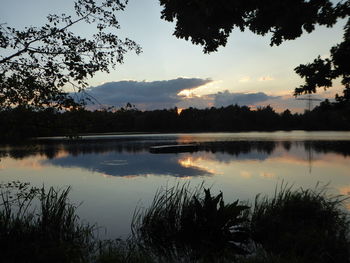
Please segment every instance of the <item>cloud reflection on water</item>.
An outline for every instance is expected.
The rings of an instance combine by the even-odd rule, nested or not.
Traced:
[[[200,168],[188,165],[183,165],[179,159],[180,155],[174,156],[170,156],[166,154],[161,154],[155,155],[147,153],[139,153],[135,154],[129,153],[121,153],[109,152],[111,153],[99,154],[90,153],[82,155],[59,158],[45,160],[44,163],[56,166],[67,167],[79,167],[91,171],[114,176],[145,176],[150,174],[157,175],[167,175],[179,177],[188,176],[198,176],[211,175],[211,172]]]
[[[243,178],[251,178],[253,173],[249,170],[254,166],[258,166],[262,169],[261,163],[265,163],[266,167],[259,172],[260,177],[268,179],[276,177],[276,173],[271,171],[267,166],[275,167],[283,165],[292,167],[303,166],[328,166],[331,158],[336,163],[342,162],[349,163],[350,149],[350,141],[279,141],[261,140],[257,141],[247,140],[233,140],[223,141],[219,135],[206,136],[189,134],[179,136],[169,135],[159,136],[155,135],[143,136],[136,136],[114,139],[97,140],[92,139],[73,142],[69,141],[52,141],[37,143],[32,145],[7,147],[0,147],[0,156],[2,156],[1,169],[24,167],[31,170],[47,168],[51,166],[66,168],[79,168],[109,176],[129,177],[153,175],[166,175],[176,177],[187,177],[209,176],[227,173],[240,165],[245,165],[245,168],[238,172]],[[149,154],[149,146],[176,143],[192,143],[199,142],[199,151],[191,153],[165,154]]]

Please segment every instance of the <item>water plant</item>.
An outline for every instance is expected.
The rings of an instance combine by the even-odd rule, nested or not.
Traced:
[[[251,227],[252,237],[254,241],[262,246],[264,250],[271,254],[281,258],[280,262],[293,258],[298,262],[328,262],[346,263],[350,262],[350,225],[348,212],[343,206],[346,198],[328,194],[327,186],[322,187],[318,186],[313,189],[301,189],[293,190],[292,187],[282,183],[276,190],[274,196],[271,198],[258,195],[255,200],[255,204],[251,216]]]
[[[212,196],[209,189],[204,188],[203,184],[194,190],[190,190],[189,184],[179,185],[173,187],[159,190],[155,196],[153,202],[149,208],[145,210],[137,210],[133,219],[132,228],[134,238],[142,247],[166,261],[170,261],[175,258],[185,260],[191,262],[217,262],[220,260],[232,259],[239,254],[246,254],[249,241],[249,234],[247,226],[247,212],[249,207],[241,204],[237,201],[230,204],[225,204],[222,192],[216,196]]]

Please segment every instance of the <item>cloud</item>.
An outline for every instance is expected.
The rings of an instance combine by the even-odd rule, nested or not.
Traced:
[[[274,99],[278,99],[280,97],[278,96],[271,96],[266,94],[262,92],[254,93],[231,93],[227,90],[223,92],[218,92],[218,93],[214,95],[214,106],[217,107],[226,106],[234,104],[243,105],[255,105],[255,104]]]
[[[282,112],[287,109],[291,110],[292,112],[296,112],[303,113],[308,107],[308,101],[304,100],[298,100],[293,96],[291,94],[287,95],[280,96],[276,99],[268,100],[264,102],[260,102],[255,105],[260,106],[264,106],[269,105],[274,108],[277,112]],[[313,101],[311,107],[312,105],[312,108],[320,104],[321,101]],[[316,97],[312,98],[317,98],[321,100],[325,99],[324,98],[320,96]]]
[[[105,83],[99,86],[88,88],[88,94],[97,99],[102,105],[126,106],[124,105],[129,102],[144,110],[153,109],[172,108],[184,98],[179,93],[184,90],[191,90],[211,82],[212,80],[208,79],[194,78],[178,78],[171,80],[166,80],[147,82],[149,81],[122,81]]]
[[[88,88],[88,93],[99,101],[102,105],[109,106],[123,107],[129,102],[141,110],[167,109],[176,107],[181,108],[185,108],[192,107],[202,109],[204,108],[228,106],[234,104],[251,106],[252,107],[271,105],[277,112],[281,112],[288,108],[293,112],[303,112],[305,108],[305,101],[301,101],[297,100],[291,95],[280,96],[267,94],[263,92],[257,92],[253,93],[222,91],[218,92],[208,88],[208,93],[203,95],[197,95],[198,87],[204,89],[216,81],[210,79],[194,78],[176,78],[178,79],[154,81],[126,81],[110,82],[94,87]],[[263,81],[267,81],[270,77],[262,77]]]
[[[214,106],[214,99],[213,95],[206,95],[204,96],[196,97],[184,98],[178,103],[175,105],[179,108],[188,108],[190,107],[202,109],[207,108]]]
[[[274,78],[270,76],[263,76],[258,79],[260,82],[265,81],[270,81],[274,80]]]
[[[269,76],[262,76],[259,78],[255,78],[253,79],[249,76],[245,76],[241,77],[238,81],[241,83],[245,83],[253,81],[255,82],[256,81],[262,82],[265,81],[269,81],[276,80],[273,77]]]
[[[267,105],[272,102],[276,102],[275,105],[281,98],[281,96],[274,96],[268,95],[262,92],[254,93],[232,93],[226,90],[227,91],[219,92],[212,94],[206,95],[198,97],[184,98],[178,103],[175,105],[179,108],[185,108],[192,107],[197,108],[220,107],[224,106],[225,107],[231,105],[237,104],[241,106],[246,105],[246,106],[259,105]]]

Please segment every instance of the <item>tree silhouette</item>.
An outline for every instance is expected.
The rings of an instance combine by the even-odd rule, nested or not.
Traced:
[[[331,48],[331,54],[330,58],[323,59],[319,57],[309,64],[303,65],[298,66],[295,70],[301,77],[305,78],[305,84],[295,89],[295,95],[306,93],[316,93],[316,88],[321,87],[327,88],[332,86],[332,80],[338,78],[342,78],[342,83],[345,87],[343,99],[349,98],[350,80],[350,19],[348,19],[345,30],[343,38],[343,42]],[[350,12],[350,3],[348,0],[348,11],[348,15]]]
[[[332,102],[326,100],[311,111],[306,111],[302,114],[294,113],[287,109],[281,113],[277,113],[271,106],[261,107],[256,110],[251,110],[248,106],[231,105],[226,107],[201,109],[191,108],[185,109],[179,114],[176,108],[150,111],[140,111],[135,108],[127,109],[100,110],[90,111],[83,108],[79,108],[68,111],[62,111],[52,108],[46,108],[42,110],[32,109],[22,106],[0,110],[0,142],[19,141],[23,139],[33,137],[68,136],[73,138],[80,134],[110,133],[117,132],[225,132],[258,131],[297,130],[350,130],[350,109],[349,104],[342,101]]]
[[[115,12],[124,10],[128,0],[75,0],[74,5],[74,15],[70,16],[65,14],[48,14],[46,24],[39,27],[30,26],[20,30],[0,22],[0,66],[0,107],[10,107],[16,105],[24,105],[38,108],[47,106],[64,107],[76,105],[75,100],[63,89],[69,85],[77,91],[83,91],[87,86],[87,79],[94,76],[97,71],[107,72],[123,61],[125,53],[129,50],[133,50],[138,54],[142,49],[133,41],[129,39],[120,39],[113,31],[119,27]],[[91,28],[92,35],[86,38],[76,33],[71,29],[78,23],[88,24]]]
[[[160,16],[164,19],[171,22],[176,21],[174,35],[178,38],[189,40],[194,44],[202,45],[205,53],[217,51],[218,47],[226,45],[227,40],[233,29],[237,28],[244,32],[246,28],[259,35],[264,35],[272,32],[271,45],[280,45],[283,41],[296,39],[305,32],[310,33],[314,30],[316,25],[331,27],[340,19],[349,17],[350,11],[350,0],[342,0],[335,4],[328,0],[284,0],[280,1],[272,0],[218,0],[214,1],[182,0],[159,0],[163,9]],[[349,90],[350,76],[350,19],[346,23],[343,42],[331,48],[331,59],[318,58],[312,63],[300,66],[295,69],[296,73],[305,79],[305,84],[295,89],[295,95],[306,93],[315,93],[318,86],[326,88],[332,86],[332,80],[342,76],[342,82]]]

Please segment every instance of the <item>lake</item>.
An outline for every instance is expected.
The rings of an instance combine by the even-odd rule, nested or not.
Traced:
[[[350,195],[350,132],[314,132],[292,131],[288,132],[203,133],[193,134],[149,134],[84,136],[81,140],[73,141],[62,138],[42,138],[29,144],[0,146],[0,182],[19,180],[37,186],[52,186],[59,187],[72,186],[69,200],[80,205],[78,211],[81,218],[91,223],[97,223],[101,228],[100,238],[126,237],[130,231],[131,218],[136,207],[148,207],[158,188],[189,182],[194,187],[204,182],[207,187],[211,187],[214,194],[223,191],[225,202],[231,202],[237,199],[253,201],[257,193],[270,195],[274,193],[276,185],[287,183],[295,187],[312,188],[319,184],[323,185],[328,184],[329,192],[335,194]],[[150,153],[150,147],[155,146],[197,143],[198,147],[194,152],[171,153]]]

